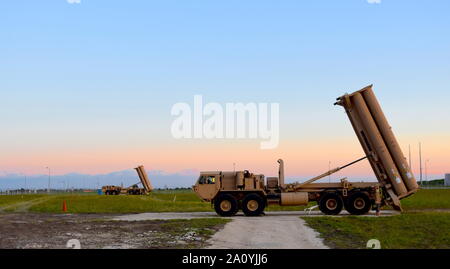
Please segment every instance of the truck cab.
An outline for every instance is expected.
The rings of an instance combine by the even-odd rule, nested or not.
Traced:
[[[202,172],[193,188],[194,192],[204,201],[212,203],[217,213],[222,216],[234,216],[241,208],[247,216],[260,216],[266,207],[267,203],[264,179],[264,175],[253,174],[246,170],[244,171],[236,171],[230,172],[218,171]]]
[[[207,202],[211,202],[220,190],[220,172],[202,172],[199,177],[196,183],[193,187],[194,192],[198,195],[200,199]]]

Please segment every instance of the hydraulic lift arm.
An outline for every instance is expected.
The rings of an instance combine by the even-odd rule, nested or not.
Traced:
[[[338,172],[341,170],[353,165],[363,160],[367,159],[367,156],[366,156],[343,166],[342,167],[338,167],[327,172],[311,179],[306,181],[307,182],[299,183],[295,184],[294,189],[296,190],[301,188],[304,186],[314,182],[328,176]]]

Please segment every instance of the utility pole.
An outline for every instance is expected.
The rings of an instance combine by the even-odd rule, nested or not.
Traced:
[[[422,183],[423,183],[422,180],[423,178],[422,174],[423,176],[422,161],[422,151],[421,142],[419,142],[419,154],[420,170],[420,185],[423,186]]]
[[[50,193],[51,185],[51,172],[50,167],[46,167],[47,170],[48,168],[48,185],[47,192]]]
[[[409,168],[412,169],[412,165],[411,154],[411,146],[409,143]]]

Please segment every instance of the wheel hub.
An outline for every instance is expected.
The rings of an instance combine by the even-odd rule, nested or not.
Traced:
[[[225,200],[220,203],[220,207],[222,211],[226,212],[231,210],[231,202],[227,200]]]
[[[247,206],[248,210],[252,211],[253,212],[257,210],[259,206],[258,202],[254,200],[250,200],[249,202],[248,200]]]
[[[354,206],[355,208],[360,210],[364,208],[365,207],[365,203],[364,199],[360,198],[357,198],[354,202]]]
[[[329,210],[333,210],[336,209],[338,204],[336,200],[334,199],[329,199],[326,203],[326,205]]]

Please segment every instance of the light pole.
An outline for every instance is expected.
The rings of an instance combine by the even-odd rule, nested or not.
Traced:
[[[411,145],[409,145],[409,168],[412,169],[411,153]]]
[[[422,173],[423,175],[422,170],[422,151],[421,142],[419,142],[419,154],[420,170],[420,184],[422,187]]]
[[[60,182],[62,185],[62,190],[66,189],[65,188],[66,182],[65,180],[61,180]]]
[[[51,183],[51,172],[50,167],[46,167],[47,170],[48,168],[48,187],[47,192],[50,193]]]

